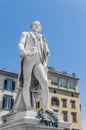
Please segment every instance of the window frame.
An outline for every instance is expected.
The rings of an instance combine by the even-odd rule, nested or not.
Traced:
[[[67,79],[63,78],[59,78],[59,86],[61,87],[65,87],[66,89],[67,85]],[[65,83],[64,84],[64,82],[65,82]]]
[[[70,113],[72,114],[72,121],[73,123],[77,123],[77,113],[75,112]]]
[[[51,85],[55,85],[58,86],[59,84],[59,78],[55,76],[51,75]],[[55,80],[52,79],[56,79],[56,83]]]
[[[72,80],[71,79],[68,79],[68,86],[70,89],[75,89],[75,82]],[[74,83],[72,84],[72,83]],[[73,86],[72,85],[73,85]]]
[[[71,107],[72,109],[76,109],[76,101],[75,100],[71,100]]]
[[[12,108],[14,101],[13,96],[9,95],[3,95],[3,96],[2,109],[9,110]]]
[[[59,100],[58,97],[54,97],[54,95],[51,99],[51,105],[53,106],[57,106],[58,108],[59,104]],[[56,103],[53,101],[56,100]]]
[[[40,101],[39,101],[37,102],[36,103],[36,108],[40,108]]]
[[[68,122],[68,111],[62,111],[63,116],[63,120],[67,122]]]
[[[67,99],[62,98],[62,106],[63,108],[67,108]]]
[[[7,78],[4,80],[4,89],[7,91],[15,91],[15,81],[13,79]],[[8,86],[9,84],[8,84],[10,81],[10,87]]]

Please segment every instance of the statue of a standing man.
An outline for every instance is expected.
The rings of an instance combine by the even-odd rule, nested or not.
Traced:
[[[44,36],[39,33],[41,31],[42,27],[39,21],[35,21],[29,26],[31,27],[31,31],[29,32],[22,32],[18,47],[19,48],[19,52],[21,59],[21,72],[19,76],[19,81],[18,86],[23,89],[21,89],[22,93],[22,98],[24,102],[26,112],[27,111],[32,109],[31,102],[30,88],[33,87],[33,89],[36,85],[37,82],[40,85],[41,89],[41,96],[43,101],[44,107],[44,109],[48,108],[48,82],[47,75],[45,70],[47,67],[47,63],[49,54],[50,54],[46,40]],[[17,94],[17,98],[14,106],[14,110],[17,109],[18,109],[19,105],[17,104],[20,104],[18,100],[19,100],[18,97],[19,97]],[[34,80],[33,81],[33,76],[36,79]],[[34,86],[31,86],[32,85]]]

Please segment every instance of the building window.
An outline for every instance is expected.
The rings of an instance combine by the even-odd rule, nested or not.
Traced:
[[[68,111],[64,111],[62,112],[63,114],[63,119],[64,121],[68,121]]]
[[[40,102],[36,102],[36,108],[40,108]]]
[[[71,97],[74,97],[74,95],[75,94],[71,93]]]
[[[65,107],[66,109],[67,105],[67,99],[62,99],[62,107]]]
[[[54,76],[51,76],[51,84],[54,85],[59,85],[58,82],[58,78]]]
[[[76,108],[75,101],[73,100],[71,100],[71,108],[75,109]]]
[[[4,94],[2,107],[4,109],[11,109],[13,105],[14,101],[15,100],[11,97],[13,96],[5,95]]]
[[[53,90],[53,93],[57,93],[57,90]]]
[[[74,81],[70,80],[68,80],[68,87],[72,89],[76,88],[75,87],[75,85]]]
[[[59,81],[60,86],[63,87],[67,87],[67,80],[60,78]]]
[[[76,114],[77,116],[76,112],[72,112],[71,115],[72,113],[72,122],[75,123],[77,122],[77,118]]]
[[[14,81],[10,79],[6,79],[4,82],[4,89],[8,90],[9,91],[14,91],[15,89],[15,82]]]
[[[51,102],[52,106],[59,106],[59,101],[58,97],[52,97]]]

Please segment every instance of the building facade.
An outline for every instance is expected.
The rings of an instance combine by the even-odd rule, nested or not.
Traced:
[[[81,119],[81,107],[79,98],[78,85],[78,80],[79,80],[74,73],[72,74],[68,74],[68,73],[63,71],[61,72],[55,70],[54,68],[50,67],[48,69],[48,76],[49,94],[49,107],[55,111],[55,112],[59,114],[59,118],[61,118],[65,121],[67,122],[71,122],[71,130],[82,130]],[[1,69],[0,72],[0,117],[1,119],[5,117],[2,115],[6,115],[12,107],[13,103],[14,103],[15,97],[17,93],[17,82],[18,74],[13,73],[3,69]],[[43,103],[42,102],[38,102],[37,104],[37,108],[43,107]]]
[[[0,118],[1,122],[3,117],[4,119],[4,115],[6,115],[11,109],[13,105],[15,97],[17,93],[17,87],[16,89],[17,83],[18,74],[13,73],[8,71],[4,69],[0,69]]]
[[[65,71],[59,72],[52,68],[49,68],[48,75],[49,91],[49,102],[50,108],[57,112],[61,115],[62,115],[64,121],[67,121],[72,123],[71,126],[71,130],[82,130],[81,119],[81,106],[79,98],[78,84],[78,80],[80,80],[76,77],[75,73],[69,74]]]

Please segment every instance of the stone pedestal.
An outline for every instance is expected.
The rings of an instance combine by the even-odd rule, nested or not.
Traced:
[[[58,124],[58,128],[50,127],[43,124],[41,124],[39,119],[33,117],[36,115],[36,112],[30,112],[26,111],[28,112],[20,112],[17,114],[13,115],[8,118],[8,121],[0,126],[0,130],[64,130],[64,128],[66,128],[70,126],[70,124],[67,124],[69,123],[59,121]]]

